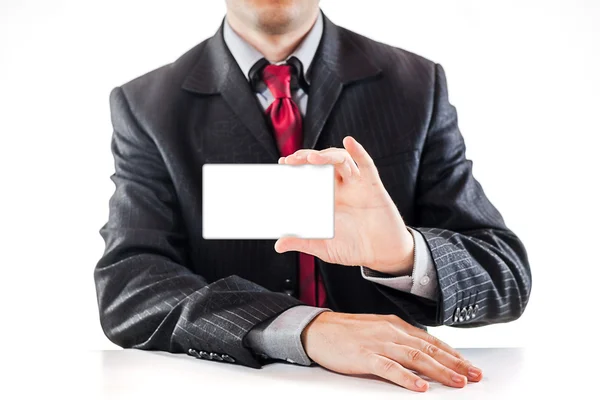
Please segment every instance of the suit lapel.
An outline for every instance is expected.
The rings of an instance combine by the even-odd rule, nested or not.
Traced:
[[[241,121],[270,154],[277,160],[279,155],[275,140],[266,123],[265,118],[257,101],[255,94],[251,91],[249,83],[242,74],[236,64],[231,73],[229,73],[221,92],[221,95]]]
[[[313,77],[309,90],[308,104],[303,131],[303,148],[310,149],[314,149],[325,124],[338,98],[342,91],[343,85],[338,75],[333,72],[325,63],[320,62],[315,65],[311,73]]]
[[[229,51],[224,41],[221,27],[217,33],[207,41],[198,61],[182,85],[183,89],[203,95],[211,95],[220,94],[235,115],[244,125],[271,156],[276,160],[279,156],[278,150],[272,134],[270,133],[263,114],[248,81],[244,76],[232,55]]]
[[[377,75],[381,72],[379,68],[372,64],[371,60],[348,37],[348,33],[331,22],[327,17],[323,16],[324,22],[323,36],[309,72],[311,80],[309,91],[307,114],[304,123],[304,134],[303,147],[314,149],[329,117],[345,86]]]

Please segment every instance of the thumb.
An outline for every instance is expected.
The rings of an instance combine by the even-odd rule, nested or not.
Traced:
[[[275,244],[275,249],[278,253],[282,253],[290,251],[296,251],[313,255],[318,255],[315,254],[318,247],[318,241],[313,239],[305,239],[294,237],[284,237],[277,240]]]

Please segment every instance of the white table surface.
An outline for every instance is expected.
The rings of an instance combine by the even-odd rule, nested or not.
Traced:
[[[258,370],[236,365],[200,360],[184,355],[132,350],[53,352],[28,350],[15,357],[2,359],[3,368],[0,389],[0,399],[38,398],[119,399],[250,399],[302,399],[309,400],[325,398],[336,400],[360,399],[396,399],[408,397],[426,399],[479,399],[498,398],[513,400],[549,394],[573,397],[588,392],[590,383],[581,374],[576,365],[566,365],[555,357],[548,357],[549,351],[512,348],[497,349],[460,349],[463,355],[484,370],[484,381],[459,389],[448,388],[431,381],[429,391],[424,394],[414,393],[384,381],[369,377],[353,377],[340,375],[317,367],[303,367],[277,363]],[[584,398],[600,398],[593,396]]]

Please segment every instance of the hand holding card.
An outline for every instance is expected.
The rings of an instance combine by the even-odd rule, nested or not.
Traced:
[[[363,147],[353,137],[346,137],[343,142],[345,149],[333,148],[320,151],[314,150],[300,150],[293,154],[279,160],[279,164],[292,165],[333,165],[335,169],[335,234],[333,239],[307,239],[288,237],[278,240],[275,247],[279,253],[293,250],[311,254],[329,263],[353,266],[364,266],[377,271],[393,275],[402,275],[409,274],[413,264],[414,246],[413,237],[407,229],[396,206],[385,189],[372,159]]]

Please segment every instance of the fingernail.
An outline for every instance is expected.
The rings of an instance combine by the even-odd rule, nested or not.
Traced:
[[[460,375],[454,375],[452,378],[453,381],[460,384],[464,383],[464,382],[466,378],[464,376]]]
[[[421,379],[417,379],[417,381],[415,383],[416,386],[420,388],[422,388],[426,386],[427,384],[427,382]]]
[[[481,370],[475,367],[469,367],[468,372],[468,376],[471,378],[478,378],[481,374]]]

